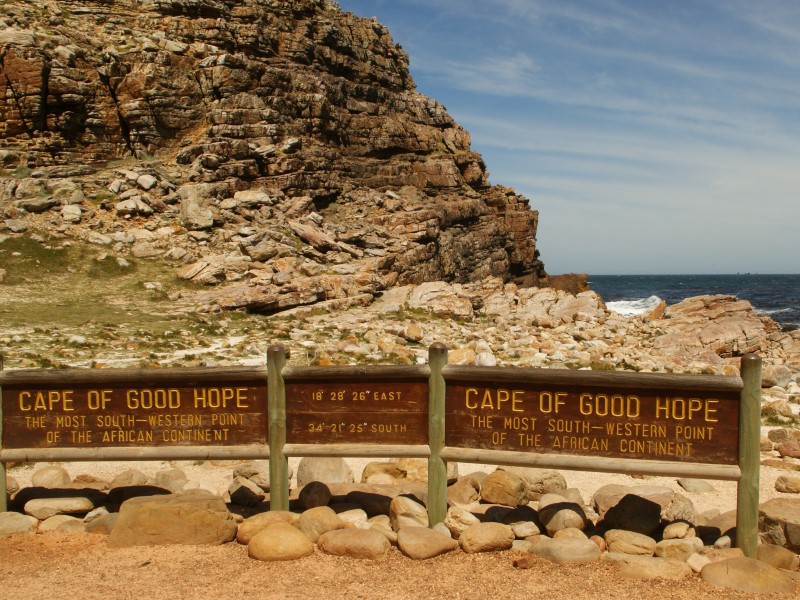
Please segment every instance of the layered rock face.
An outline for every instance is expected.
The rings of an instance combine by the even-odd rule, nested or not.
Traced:
[[[63,234],[81,237],[119,233],[108,222],[124,220],[150,232],[171,227],[171,233],[147,241],[155,247],[151,254],[187,263],[183,276],[205,283],[241,282],[247,288],[225,293],[225,306],[269,310],[377,291],[393,285],[436,280],[467,282],[494,276],[535,281],[546,276],[536,250],[537,213],[514,190],[489,184],[484,160],[470,148],[470,138],[439,103],[416,92],[405,53],[380,23],[345,13],[326,0],[56,0],[39,3],[5,2],[0,20],[0,137],[3,141],[4,193],[4,218],[15,220],[46,211],[62,211]],[[66,179],[81,193],[45,206],[24,201],[54,195],[43,182]],[[108,161],[127,159],[123,170]]]

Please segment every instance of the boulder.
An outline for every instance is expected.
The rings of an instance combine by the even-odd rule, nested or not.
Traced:
[[[401,528],[397,533],[397,541],[398,547],[403,554],[415,560],[423,560],[444,554],[455,550],[458,546],[458,542],[450,537],[438,531],[419,526],[408,525]]]
[[[327,506],[320,506],[305,511],[301,514],[297,526],[313,543],[316,543],[319,537],[324,533],[330,531],[344,528],[345,524],[331,508]]]
[[[575,528],[566,528],[558,531],[553,534],[553,539],[573,538],[576,539],[590,539],[583,530]],[[599,548],[602,545],[597,544]],[[597,542],[593,539],[594,543]],[[597,536],[591,536],[596,538]]]
[[[385,462],[375,461],[367,463],[362,471],[361,478],[361,483],[373,483],[372,479],[377,476],[389,476],[394,480],[404,478],[405,474],[396,461],[387,461]]]
[[[586,526],[588,521],[582,507],[578,504],[566,501],[562,496],[555,494],[545,494],[540,498],[538,515],[539,521],[544,525],[547,530],[548,534],[552,536],[556,532],[563,529],[572,528],[583,530]]]
[[[481,497],[484,502],[514,507],[527,504],[528,500],[526,485],[524,480],[518,475],[512,472],[498,469],[489,475],[483,482],[481,486]]]
[[[63,533],[76,533],[85,531],[85,525],[83,520],[69,515],[59,514],[48,518],[38,524],[38,533],[46,533],[56,531]]]
[[[460,478],[452,485],[447,488],[447,499],[449,504],[459,506],[464,506],[472,504],[478,501],[480,497],[480,484],[477,479],[471,476],[465,476]]]
[[[211,199],[209,196],[210,190],[210,186],[203,184],[197,185],[183,185],[178,191],[181,200],[180,207],[180,216],[183,226],[188,230],[199,230],[210,229],[214,223],[214,215],[210,207]]]
[[[232,504],[243,506],[256,506],[265,500],[265,494],[263,490],[250,480],[238,475],[231,483],[228,488],[228,493]]]
[[[800,554],[800,498],[773,498],[759,506],[759,529],[762,541],[787,548],[793,552]]]
[[[710,548],[706,548],[705,555],[710,562],[718,562],[731,559],[732,558],[737,558],[744,557],[744,554],[742,550],[738,548],[728,548],[724,549]]]
[[[235,467],[233,471],[233,478],[242,477],[249,480],[265,492],[270,492],[270,487],[269,460],[256,460],[240,464]],[[289,478],[293,475],[289,472]]]
[[[551,539],[539,535],[536,542],[531,545],[529,552],[558,564],[580,564],[594,562],[600,559],[601,551],[598,545],[586,538],[562,537]]]
[[[462,532],[459,538],[458,542],[462,550],[467,553],[492,552],[506,550],[510,549],[515,538],[514,534],[510,526],[499,523],[486,522],[473,525]]]
[[[653,533],[661,523],[661,507],[658,503],[634,494],[626,494],[614,505],[609,508],[603,516],[603,522],[605,526],[612,529],[625,530],[646,535]]]
[[[340,556],[347,556],[362,559],[377,559],[387,553],[391,545],[385,536],[379,532],[369,529],[342,529],[327,532],[321,535],[317,542],[319,548],[325,553]]]
[[[791,369],[784,365],[765,364],[762,369],[762,382],[761,384],[763,388],[770,388],[776,386],[784,388],[788,386],[791,383],[793,374]]]
[[[707,493],[712,493],[716,491],[715,487],[707,481],[699,479],[689,478],[678,478],[678,483],[683,489],[690,493],[698,493],[702,494]]]
[[[563,495],[567,489],[566,481],[563,475],[558,471],[550,469],[546,469],[527,467],[502,466],[498,469],[513,473],[521,477],[525,483],[525,490],[528,501],[535,501],[540,499],[545,494],[551,493]]]
[[[423,505],[408,497],[404,496],[397,496],[390,502],[389,514],[392,527],[397,533],[403,527],[408,525],[427,527],[429,522],[427,509]]]
[[[333,506],[333,508],[341,520],[345,522],[349,526],[351,525],[356,528],[361,529],[368,529],[371,525],[365,511],[360,508],[347,508],[349,505],[338,504]]]
[[[676,559],[644,556],[634,556],[626,554],[610,553],[605,557],[618,565],[620,574],[624,577],[631,579],[649,580],[653,579],[682,580],[692,575],[692,569],[684,562]]]
[[[294,560],[308,556],[314,553],[314,543],[302,532],[286,522],[276,522],[256,534],[248,544],[248,553],[251,558],[267,562]]]
[[[0,512],[0,537],[21,533],[28,533],[32,534],[36,532],[38,521],[36,518],[16,512]]]
[[[775,482],[775,489],[779,492],[791,494],[800,494],[800,476],[780,475]]]
[[[41,487],[50,489],[59,488],[67,488],[72,487],[72,481],[66,469],[58,465],[50,465],[38,469],[32,474],[31,485],[34,487]]]
[[[347,493],[344,499],[345,502],[355,504],[363,508],[369,517],[374,517],[380,515],[389,516],[391,508],[391,503],[394,497],[403,493],[397,486],[379,485],[381,486],[372,486],[367,490],[353,490]]]
[[[792,594],[795,588],[794,581],[790,576],[767,564],[758,560],[745,557],[739,557],[717,562],[713,562],[705,566],[700,573],[701,578],[708,584],[714,587],[739,590],[747,592],[762,593],[777,593]]]
[[[90,499],[83,497],[66,497],[64,498],[41,498],[28,501],[25,505],[24,509],[25,513],[39,520],[44,520],[57,515],[67,515],[86,514],[96,507]]]
[[[499,521],[510,526],[516,538],[521,539],[527,538],[541,533],[540,522],[538,512],[527,505],[513,509],[503,516]]]
[[[428,311],[439,315],[453,317],[470,317],[474,314],[471,302],[466,298],[458,296],[455,287],[448,283],[440,281],[433,281],[421,284],[412,289],[408,299],[408,308]]]
[[[146,485],[150,483],[149,477],[137,469],[129,469],[120,473],[114,477],[109,486],[111,488],[127,486],[135,486]]]
[[[793,438],[779,444],[775,447],[781,457],[800,459],[800,439],[795,439]]]
[[[800,565],[800,556],[791,551],[786,548],[766,543],[760,543],[757,548],[757,559],[779,569],[790,571],[796,571]]]
[[[620,529],[613,529],[606,532],[603,536],[609,552],[633,555],[648,556],[654,556],[656,545],[656,541],[652,538],[643,534]]]
[[[109,546],[114,547],[141,546],[170,544],[201,545],[206,544],[219,544],[232,541],[236,535],[237,526],[234,518],[228,511],[221,497],[197,491],[187,493],[156,496],[145,496],[133,498],[124,502],[120,509],[119,516],[109,538]]]
[[[321,482],[328,484],[337,483],[353,483],[354,481],[352,470],[344,459],[336,457],[304,457],[300,462],[297,471],[297,483],[298,487],[302,487],[314,481]]]
[[[693,554],[687,559],[686,564],[691,568],[694,573],[700,573],[705,566],[711,562],[707,556],[700,554],[697,553]]]
[[[329,487],[324,483],[317,481],[312,481],[304,486],[299,492],[298,501],[303,510],[314,508],[320,506],[327,506],[331,500],[331,492]]]
[[[85,532],[93,534],[110,535],[119,516],[119,513],[107,513],[90,521],[86,521],[84,525]]]
[[[254,536],[274,523],[283,522],[295,525],[299,521],[300,515],[289,511],[276,511],[278,510],[260,513],[246,519],[238,525],[236,539],[240,544],[247,545]]]
[[[680,521],[678,522],[668,524],[664,529],[662,533],[662,539],[666,540],[675,539],[684,539],[696,537],[696,530],[689,523]]]
[[[673,558],[685,562],[695,553],[702,552],[704,547],[702,541],[696,537],[685,539],[669,539],[658,542],[655,547],[655,556],[663,558]]]
[[[154,474],[154,482],[156,486],[166,489],[174,493],[177,493],[183,490],[184,486],[188,483],[188,479],[186,475],[181,469],[175,468],[158,471]]]
[[[480,519],[464,508],[455,506],[448,509],[444,522],[445,525],[454,539],[458,539],[465,530],[473,525],[480,523]]]

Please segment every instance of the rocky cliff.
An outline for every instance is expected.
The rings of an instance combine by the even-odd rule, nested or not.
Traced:
[[[53,0],[34,3],[5,1],[0,16],[0,192],[0,228],[98,244],[121,264],[149,258],[171,261],[180,277],[215,286],[206,299],[219,306],[272,312],[294,306],[377,293],[394,285],[436,280],[467,282],[494,276],[533,283],[547,277],[535,246],[538,213],[511,189],[489,183],[483,158],[470,148],[470,138],[439,103],[416,92],[405,53],[381,23],[343,12],[328,0]]]

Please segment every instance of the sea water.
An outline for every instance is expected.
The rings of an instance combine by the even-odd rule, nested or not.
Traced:
[[[733,274],[727,275],[605,275],[589,276],[589,286],[601,296],[610,310],[627,315],[640,314],[655,306],[662,298],[669,306],[689,297],[710,294],[726,294],[750,301],[756,310],[770,316],[786,330],[800,329],[800,274],[787,275]]]

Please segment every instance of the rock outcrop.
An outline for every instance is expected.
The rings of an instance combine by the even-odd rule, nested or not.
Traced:
[[[223,288],[208,299],[225,308],[273,312],[299,305],[378,292],[393,285],[436,280],[467,282],[494,276],[533,283],[546,277],[536,249],[537,213],[512,189],[490,185],[484,159],[470,148],[470,135],[450,117],[442,105],[416,91],[405,53],[381,23],[346,13],[327,0],[50,0],[37,7],[25,2],[5,2],[0,20],[0,136],[2,140],[0,225],[12,231],[22,228],[109,246],[121,260],[159,258],[174,262],[181,278]]]

